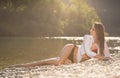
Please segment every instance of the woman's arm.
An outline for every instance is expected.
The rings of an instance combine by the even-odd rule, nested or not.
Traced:
[[[96,55],[95,57],[94,55],[94,58],[98,58],[100,60],[106,61],[110,59],[108,57],[104,57],[100,55]]]
[[[100,60],[104,60],[105,61],[111,59],[112,59],[109,51],[108,46],[105,40],[104,45],[105,47],[103,52],[104,52],[105,57],[104,57],[100,55],[97,55],[93,58],[98,58]]]
[[[92,41],[89,35],[85,35],[84,38],[83,43],[85,51],[85,52],[88,56],[92,58],[96,56],[97,54],[91,51],[91,47],[90,44],[91,46],[91,41]]]
[[[100,55],[96,55],[95,57],[94,55],[94,58],[98,58],[100,60],[104,59],[102,58],[104,57]]]
[[[93,58],[98,58],[100,60],[104,60],[105,61],[109,59],[110,58],[110,54],[106,43],[105,44],[105,50],[104,51],[105,57],[102,56],[93,52],[92,53],[90,46],[91,48],[90,44],[91,40],[89,36],[87,35],[84,36],[84,41],[83,41],[86,54],[90,57]]]

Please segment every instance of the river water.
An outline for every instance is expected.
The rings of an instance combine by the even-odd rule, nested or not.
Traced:
[[[0,67],[1,71],[0,75],[2,78],[3,73],[2,71],[4,70],[4,72],[9,69],[4,69],[6,68],[9,66],[17,64],[28,63],[28,62],[39,61],[39,60],[48,58],[55,57],[59,56],[60,53],[62,48],[65,44],[75,44],[80,45],[82,43],[83,37],[40,37],[31,38],[25,37],[11,37],[13,38],[5,37],[1,37],[0,40]],[[92,73],[92,71],[94,67],[90,65],[94,64],[98,68],[103,66],[106,70],[100,70],[103,71],[103,72],[109,70],[107,71],[113,70],[110,68],[111,66],[104,67],[103,64],[104,62],[96,62],[96,60],[82,63],[78,64],[74,64],[66,66],[58,66],[58,68],[57,68],[54,66],[50,66],[44,67],[44,66],[40,68],[34,68],[35,70],[39,70],[39,76],[37,77],[32,76],[32,78],[37,78],[41,77],[46,78],[47,76],[52,78],[54,77],[52,73],[47,74],[45,70],[55,73],[55,71],[59,72],[55,75],[55,78],[57,77],[60,78],[66,78],[66,75],[60,76],[58,77],[59,74],[63,72],[67,74],[68,72],[72,70],[72,74],[75,72],[79,73],[78,72],[78,71],[81,72],[85,71],[86,74],[85,73],[84,73],[77,75],[71,75],[67,77],[72,78],[84,77],[88,73],[90,77],[87,78],[92,78],[98,77],[99,78],[101,77],[95,76],[95,77],[91,75],[90,70]],[[108,76],[107,76],[103,74],[102,78],[111,77],[109,78],[116,77],[120,77],[120,67],[117,65],[120,65],[119,61],[120,51],[120,37],[107,37],[105,38],[108,44],[111,55],[113,57],[118,60],[117,61],[115,64],[110,64],[114,66],[114,67],[116,66],[119,68],[114,69],[115,73],[117,73],[117,76],[114,74],[109,75],[111,72],[108,73]],[[13,76],[9,78],[27,78],[31,77],[29,76],[24,77],[26,76],[17,77],[17,76],[15,77],[12,75]],[[86,71],[85,70],[87,68],[83,66],[85,65],[90,68],[89,71],[88,70]],[[73,67],[73,69],[67,70],[67,68],[71,68],[69,67]],[[77,70],[77,68],[74,68],[75,66],[79,68],[81,70]],[[55,69],[53,72],[50,68]],[[24,69],[25,71],[23,72],[25,72],[29,69]],[[40,75],[40,70],[42,74],[43,73],[44,74]],[[101,64],[100,67],[98,64]],[[82,69],[80,68],[83,67]],[[34,70],[29,70],[32,71]],[[93,75],[95,74],[94,72]],[[95,64],[97,63],[97,65]],[[19,70],[21,70],[20,68]],[[88,77],[86,76],[86,78]],[[89,63],[91,64],[88,64]],[[97,70],[96,71],[97,73]],[[48,76],[49,75],[51,76]],[[3,77],[4,78],[5,76]]]

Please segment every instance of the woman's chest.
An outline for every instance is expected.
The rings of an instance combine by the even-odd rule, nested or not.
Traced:
[[[92,43],[91,47],[91,51],[95,52],[96,54],[97,52],[97,44],[96,43]]]

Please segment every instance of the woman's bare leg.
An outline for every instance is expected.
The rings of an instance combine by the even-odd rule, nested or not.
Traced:
[[[36,66],[49,65],[59,65],[65,63],[65,61],[69,62],[70,64],[70,60],[68,60],[68,58],[70,54],[72,49],[73,49],[74,45],[72,44],[68,44],[63,47],[61,56],[57,58],[53,58],[42,60],[37,62],[25,64],[24,64],[20,66],[27,67]],[[71,61],[71,63],[72,63],[72,62]]]
[[[42,60],[35,62],[24,64],[20,65],[23,67],[32,67],[36,66],[49,65],[58,65],[59,57],[55,57],[57,58],[51,58]]]
[[[69,56],[70,55],[73,48],[74,48],[74,44],[68,44],[64,46],[61,53],[62,53],[60,57],[59,64],[61,64],[65,63],[66,59],[67,61]],[[72,61],[71,62],[72,64]]]

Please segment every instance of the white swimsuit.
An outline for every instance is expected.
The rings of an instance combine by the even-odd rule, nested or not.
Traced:
[[[85,35],[83,41],[82,45],[78,48],[77,59],[77,63],[79,63],[81,61],[82,57],[82,55],[86,53],[90,58],[92,58],[98,54],[92,51],[91,50],[92,43],[94,42],[93,36],[91,35]],[[107,44],[105,41],[104,46],[105,46],[104,51],[105,57],[110,57],[110,55]],[[99,55],[99,52],[98,53]]]

